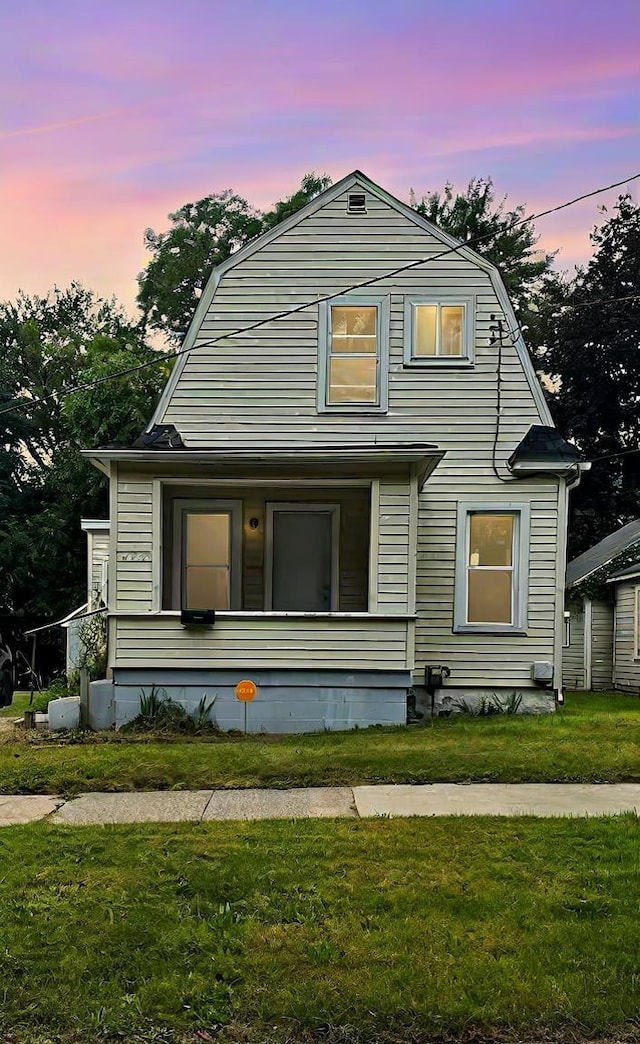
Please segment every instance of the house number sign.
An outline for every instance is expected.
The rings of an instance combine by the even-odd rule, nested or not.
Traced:
[[[248,704],[256,697],[258,690],[256,684],[250,680],[241,680],[235,687],[235,698],[243,704],[244,718],[244,733],[247,734],[247,712]]]
[[[127,553],[120,553],[118,556],[119,561],[124,562],[151,562],[151,553],[139,553],[129,552]]]
[[[257,686],[253,681],[247,680],[242,680],[235,686],[235,695],[238,700],[245,703],[253,700],[257,694]]]

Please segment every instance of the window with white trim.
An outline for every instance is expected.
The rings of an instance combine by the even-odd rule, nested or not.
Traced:
[[[344,297],[321,303],[319,311],[319,329],[318,406],[320,411],[383,412],[387,406],[388,354],[388,298]]]
[[[634,659],[640,659],[640,586],[636,586],[634,589]]]
[[[467,364],[473,361],[474,321],[474,302],[472,297],[433,297],[422,296],[409,298],[405,302],[405,318],[404,357],[405,365],[452,365]]]
[[[514,631],[523,629],[526,622],[527,579],[529,519],[528,505],[509,506],[459,505],[458,522],[455,614],[454,629],[458,631]]]
[[[226,610],[240,608],[241,592],[241,512],[239,502],[201,498],[197,500],[175,499],[173,505],[172,602],[173,608]]]

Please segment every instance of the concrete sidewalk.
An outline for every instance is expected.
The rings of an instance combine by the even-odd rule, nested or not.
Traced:
[[[424,785],[389,785],[278,790],[260,789],[148,792],[130,793],[89,793],[68,801],[49,796],[0,796],[0,827],[50,818],[53,823],[69,825],[122,823],[320,818],[353,818],[470,815],[503,816],[600,816],[640,810],[640,784],[442,784]]]

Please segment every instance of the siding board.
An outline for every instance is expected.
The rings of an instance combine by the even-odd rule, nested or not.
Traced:
[[[294,620],[274,617],[238,618],[219,616],[214,628],[196,632],[184,629],[174,617],[138,617],[116,617],[117,653],[113,667],[175,667],[177,657],[183,667],[232,668],[248,671],[252,668],[308,668],[312,666],[349,670],[377,667],[385,670],[405,668],[407,641],[407,620],[306,618]]]

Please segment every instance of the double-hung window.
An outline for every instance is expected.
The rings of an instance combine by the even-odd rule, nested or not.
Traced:
[[[528,557],[529,553],[529,505],[482,505],[460,504],[458,514],[455,612],[454,630],[459,631],[522,631],[526,626]]]
[[[466,365],[473,362],[473,354],[475,311],[473,296],[445,297],[418,296],[406,299],[404,322],[404,365]]]
[[[384,412],[387,407],[388,355],[388,330],[389,318],[388,297],[353,297],[349,296],[322,302],[319,307],[319,326],[318,407],[320,411],[367,412]]]
[[[196,500],[175,499],[173,510],[173,604],[174,608],[227,610],[241,607],[241,548],[242,536],[240,503],[236,501],[210,500],[204,498]]]
[[[640,659],[640,586],[636,586],[634,589],[634,659]]]

